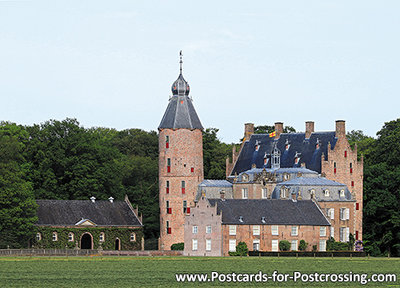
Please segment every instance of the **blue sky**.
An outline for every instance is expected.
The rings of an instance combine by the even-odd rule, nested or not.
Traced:
[[[399,118],[400,26],[400,1],[144,1],[0,1],[0,119],[21,124],[40,123],[50,119],[77,118],[84,127],[98,126],[121,129],[132,128],[156,130],[171,96],[170,86],[179,74],[179,49],[184,51],[184,76],[189,81],[194,104],[204,127],[220,128],[219,137],[226,142],[236,142],[242,137],[244,123],[251,122],[257,125],[271,124],[280,121],[304,132],[304,121],[313,120],[318,131],[333,130],[337,118],[346,120],[348,130],[362,130],[373,137],[384,123]]]

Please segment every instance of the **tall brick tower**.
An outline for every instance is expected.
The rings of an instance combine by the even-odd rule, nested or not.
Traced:
[[[169,99],[169,104],[158,128],[159,132],[159,193],[160,215],[160,237],[159,250],[170,250],[172,244],[177,243],[184,242],[184,221],[185,215],[190,213],[190,206],[194,205],[195,196],[197,191],[197,187],[203,179],[203,156],[202,133],[203,128],[195,110],[191,98],[189,98],[190,87],[183,77],[182,72],[182,50],[180,56],[180,73],[177,80],[172,84],[172,92],[173,96]]]

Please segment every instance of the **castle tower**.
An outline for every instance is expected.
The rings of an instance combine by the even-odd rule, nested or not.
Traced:
[[[170,250],[172,244],[177,243],[184,242],[184,226],[185,215],[190,213],[190,208],[194,203],[198,184],[203,180],[203,156],[202,133],[203,128],[195,110],[191,98],[189,98],[190,87],[183,77],[182,72],[182,50],[180,56],[180,73],[177,80],[172,84],[172,92],[173,96],[169,99],[169,104],[158,128],[159,132],[159,192],[160,214],[160,237],[159,250]]]

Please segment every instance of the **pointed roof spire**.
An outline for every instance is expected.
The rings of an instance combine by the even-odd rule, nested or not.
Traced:
[[[182,73],[183,67],[182,69],[183,63],[183,59],[182,61],[183,55],[182,50],[180,50],[180,73],[177,80],[173,83],[171,90],[172,90],[173,95],[179,95],[184,96],[182,95],[188,96],[190,91],[190,87],[188,83],[183,77]]]
[[[180,74],[182,74],[182,73],[183,59],[182,61],[183,55],[182,50],[180,50]]]

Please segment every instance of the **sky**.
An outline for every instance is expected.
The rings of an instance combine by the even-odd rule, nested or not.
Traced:
[[[194,105],[204,127],[219,128],[219,139],[227,143],[238,142],[243,135],[244,123],[259,125],[272,125],[276,122],[283,122],[299,131],[305,131],[305,121],[314,121],[316,131],[331,131],[335,129],[335,120],[346,120],[346,130],[362,130],[366,135],[375,136],[385,123],[399,118],[400,72],[399,1],[346,1],[342,0],[292,1],[120,1],[0,1],[0,120],[26,125],[39,124],[51,119],[75,118],[85,127],[105,127],[118,129],[139,128],[147,131],[157,130],[171,94],[171,85],[179,75],[179,51],[183,50],[183,75],[190,85]]]

